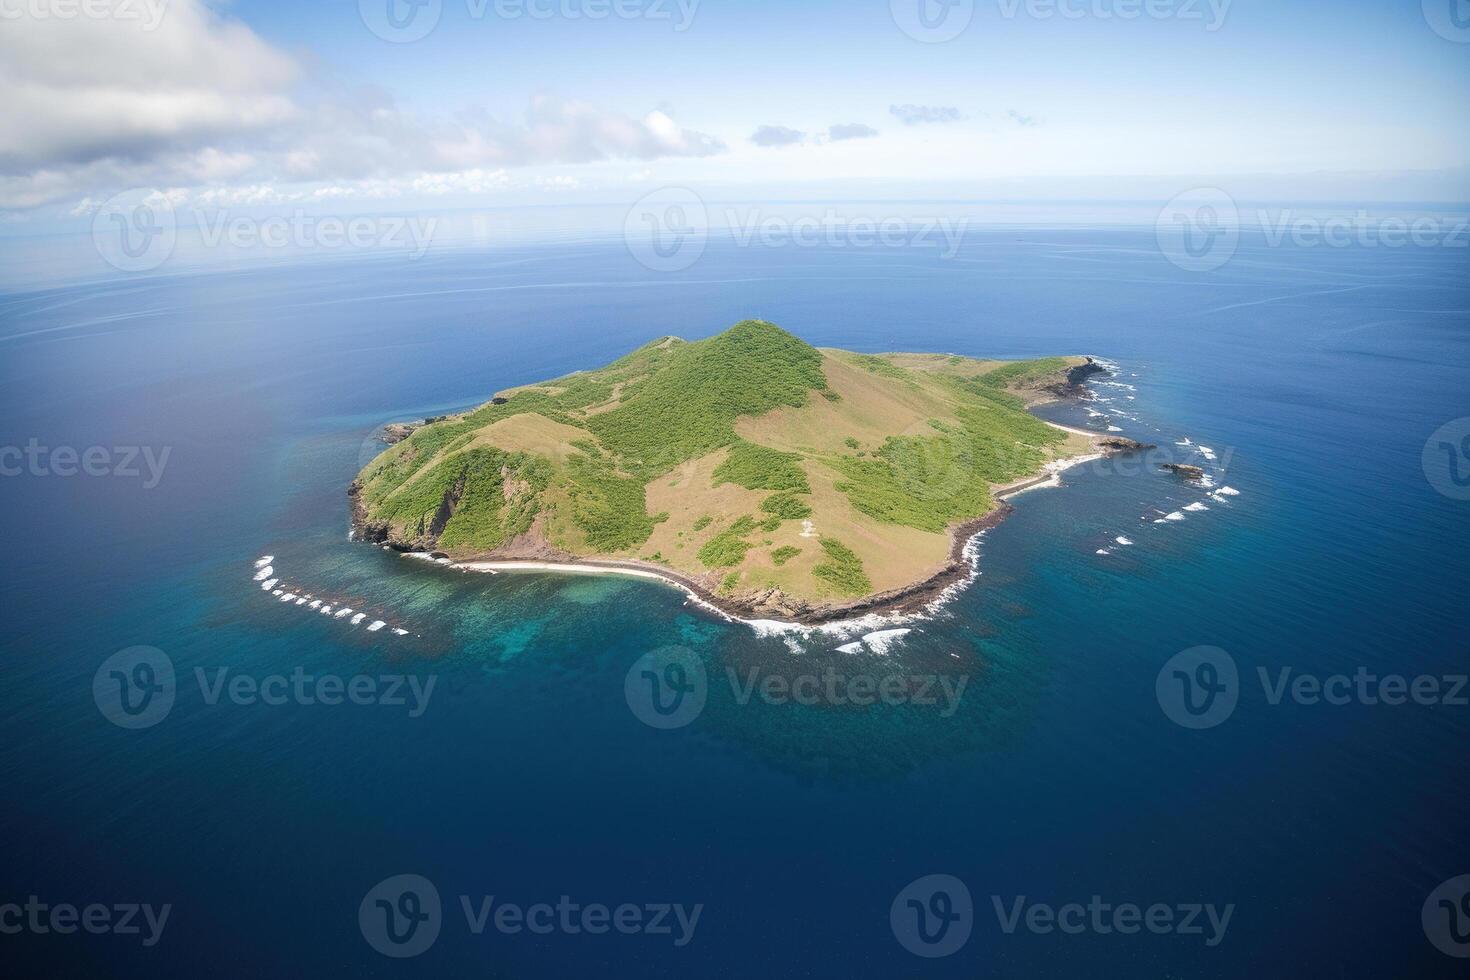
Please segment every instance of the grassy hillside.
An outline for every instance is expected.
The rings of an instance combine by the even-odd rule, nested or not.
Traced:
[[[1046,461],[1086,447],[1025,412],[1025,397],[1062,378],[1080,357],[1007,363],[933,354],[872,355],[814,348],[769,322],[749,320],[704,341],[661,338],[600,369],[501,392],[503,401],[424,425],[369,464],[358,476],[359,521],[373,536],[411,547],[440,549],[457,558],[570,554],[639,559],[662,564],[729,594],[771,589],[807,600],[840,600],[901,587],[925,578],[944,565],[949,553],[949,527],[990,511],[993,487],[1035,473]]]

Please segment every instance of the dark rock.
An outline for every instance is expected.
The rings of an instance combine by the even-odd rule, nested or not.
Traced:
[[[1155,444],[1142,443],[1134,440],[1122,437],[1106,437],[1098,440],[1098,445],[1110,453],[1134,452],[1148,450],[1157,448]]]
[[[1085,364],[1070,368],[1067,375],[1067,383],[1071,386],[1079,386],[1093,375],[1107,373],[1106,369],[1094,361],[1091,357],[1087,355]]]
[[[392,423],[383,427],[380,440],[389,445],[393,445],[406,439],[419,427],[419,423]]]
[[[1196,481],[1201,479],[1204,475],[1204,471],[1201,467],[1187,464],[1165,463],[1160,465],[1161,469],[1172,472],[1189,480]]]

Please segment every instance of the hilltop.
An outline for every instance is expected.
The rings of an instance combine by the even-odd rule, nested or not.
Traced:
[[[743,615],[815,621],[865,609],[889,608],[931,593],[962,574],[958,551],[974,530],[1004,513],[996,491],[1040,474],[1049,462],[1088,451],[1089,439],[1048,425],[1026,411],[1027,403],[1068,393],[1096,366],[1081,356],[1010,362],[921,353],[864,354],[813,347],[768,321],[748,320],[703,341],[661,337],[602,368],[507,390],[475,410],[394,432],[400,439],[363,469],[351,487],[354,527],[362,538],[407,550],[438,552],[456,560],[533,560],[634,565],[678,580],[721,607]]]

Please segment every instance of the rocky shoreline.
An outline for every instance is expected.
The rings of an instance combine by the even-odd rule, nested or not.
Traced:
[[[893,616],[918,613],[942,597],[945,591],[970,577],[973,569],[964,552],[976,535],[999,524],[1015,509],[1002,501],[992,512],[951,528],[951,549],[945,566],[929,578],[905,587],[846,602],[813,602],[796,598],[774,588],[745,595],[719,595],[713,590],[721,575],[717,571],[696,578],[659,564],[633,559],[592,559],[561,551],[532,533],[486,554],[455,558],[441,551],[429,551],[430,557],[450,559],[451,567],[469,568],[483,564],[535,566],[548,563],[591,571],[632,572],[661,580],[690,594],[700,604],[738,621],[771,621],[811,627],[872,615]],[[349,492],[353,502],[353,530],[355,539],[386,546],[401,553],[425,553],[420,549],[392,540],[383,528],[363,522],[356,484]],[[1052,478],[1049,474],[1008,492],[1016,492]]]

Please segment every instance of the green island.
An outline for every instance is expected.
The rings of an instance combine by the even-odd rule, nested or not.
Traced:
[[[812,346],[768,321],[747,320],[702,341],[662,337],[601,368],[503,391],[474,411],[389,427],[392,444],[361,471],[350,489],[356,536],[406,551],[422,551],[485,568],[577,566],[658,574],[733,615],[811,622],[912,606],[965,575],[962,547],[975,532],[1004,516],[1001,494],[1050,477],[1049,464],[1097,449],[1089,436],[1045,423],[1026,410],[1028,405],[1079,393],[1080,380],[1100,369],[1084,356],[1006,362],[926,353],[863,354]]]

